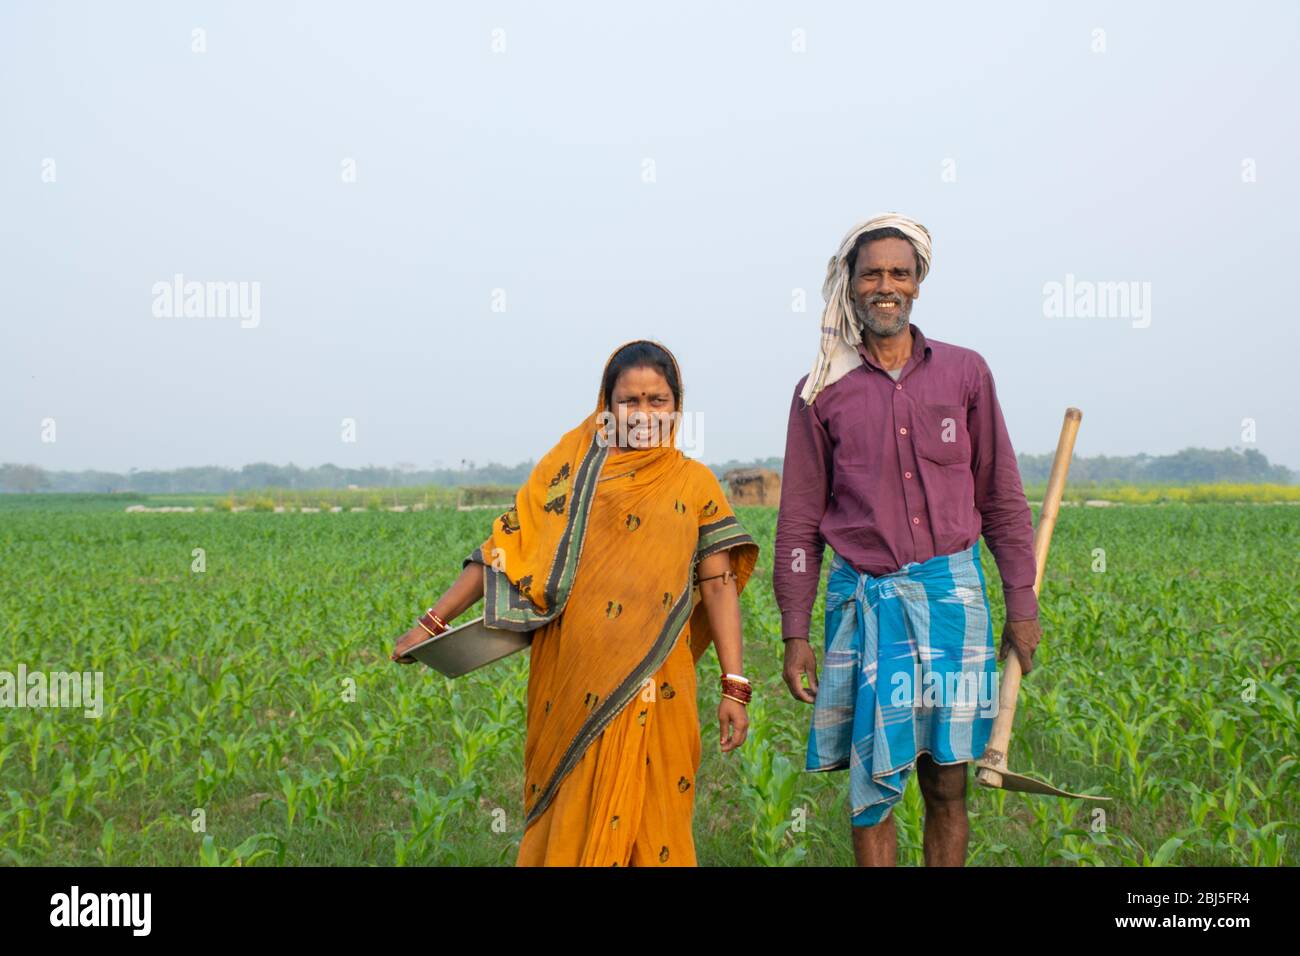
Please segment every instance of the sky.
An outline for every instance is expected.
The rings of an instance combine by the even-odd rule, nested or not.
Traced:
[[[974,349],[987,359],[1017,452],[1051,452],[1067,406],[1083,409],[1077,455],[1169,454],[1185,447],[1256,448],[1275,462],[1300,469],[1300,430],[1294,422],[1298,315],[1286,296],[1300,248],[1300,127],[1295,118],[1300,10],[1292,3],[1189,4],[541,3],[3,3],[0,20],[0,460],[59,470],[233,466],[254,462],[437,467],[535,460],[594,408],[602,365],[618,343],[645,336],[665,343],[679,359],[698,457],[713,463],[783,455],[791,396],[817,353],[825,264],[856,221],[895,210],[928,226],[935,259],[911,316],[928,337]]]

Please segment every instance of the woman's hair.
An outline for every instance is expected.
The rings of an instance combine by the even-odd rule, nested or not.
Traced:
[[[681,388],[673,358],[663,348],[651,342],[640,341],[631,343],[618,351],[609,362],[603,384],[603,408],[610,409],[613,390],[621,373],[633,368],[654,368],[665,377],[672,392],[676,409],[681,407]]]

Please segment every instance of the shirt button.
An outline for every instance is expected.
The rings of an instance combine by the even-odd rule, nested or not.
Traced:
[[[912,520],[914,525],[915,524],[919,524],[920,519],[916,516],[914,516]]]
[[[903,386],[899,383],[900,384],[896,384],[896,390],[901,390]]]
[[[906,435],[907,431],[906,427],[900,427],[899,431],[901,435]]]
[[[906,479],[910,479],[912,477],[912,473],[909,471],[905,471],[904,475]]]

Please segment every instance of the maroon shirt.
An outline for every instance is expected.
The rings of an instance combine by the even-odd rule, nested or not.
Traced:
[[[896,383],[859,344],[863,364],[821,391],[810,407],[799,397],[807,375],[796,386],[789,418],[775,546],[774,585],[785,637],[807,637],[818,586],[824,544],[828,544],[858,571],[880,576],[906,565],[969,548],[983,533],[1002,578],[1009,621],[1037,618],[1032,519],[989,367],[978,352],[927,338],[912,324],[913,351]],[[799,570],[797,548],[806,556]]]

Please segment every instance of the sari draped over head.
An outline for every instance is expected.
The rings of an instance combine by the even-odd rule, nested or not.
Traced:
[[[600,393],[594,411],[569,431],[538,462],[509,510],[494,520],[491,535],[463,561],[484,566],[484,623],[490,627],[532,632],[524,793],[526,831],[545,816],[568,777],[607,730],[620,734],[617,746],[597,748],[603,769],[583,768],[583,785],[606,790],[566,802],[565,814],[611,812],[610,820],[564,820],[572,861],[548,852],[547,861],[627,864],[638,821],[628,818],[628,808],[651,815],[671,812],[687,822],[684,840],[689,842],[690,802],[668,811],[655,803],[669,797],[635,793],[657,744],[633,740],[668,722],[693,723],[694,767],[698,766],[699,723],[695,708],[694,666],[714,638],[695,578],[699,560],[728,548],[739,591],[753,572],[759,548],[736,518],[714,473],[676,448],[679,419],[675,414],[667,437],[650,448],[629,448],[610,456],[616,427]],[[684,768],[673,780],[673,793],[693,799],[691,762],[675,752],[670,757]],[[690,683],[679,693],[664,676],[671,654],[679,681]],[[675,860],[694,859],[691,845]],[[657,853],[660,862],[668,862],[668,845]],[[684,730],[672,739],[688,740]]]

